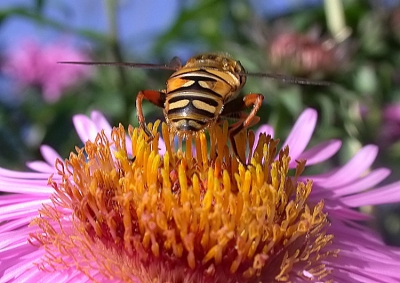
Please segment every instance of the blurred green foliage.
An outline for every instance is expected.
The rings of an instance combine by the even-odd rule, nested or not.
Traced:
[[[345,60],[333,62],[336,71],[325,76],[333,85],[329,87],[305,86],[284,84],[266,79],[249,77],[243,92],[260,92],[266,96],[265,108],[260,111],[263,123],[269,122],[278,128],[278,136],[286,136],[299,113],[306,107],[314,107],[320,111],[320,125],[315,141],[336,137],[359,140],[361,144],[374,142],[380,125],[379,116],[372,113],[379,113],[384,105],[398,100],[398,81],[393,79],[397,75],[400,56],[396,26],[390,25],[396,10],[374,9],[369,4],[356,1],[347,1],[344,10],[347,23],[353,32],[350,38],[344,43],[335,43],[345,55]],[[59,30],[61,34],[66,31],[91,42],[97,47],[92,57],[94,61],[117,60],[166,63],[176,54],[176,50],[184,50],[186,54],[195,54],[205,52],[225,52],[240,60],[248,71],[272,72],[268,59],[268,48],[278,34],[287,32],[306,34],[312,29],[317,29],[321,40],[331,40],[325,21],[325,14],[322,7],[310,8],[276,17],[264,17],[255,11],[257,7],[245,1],[228,1],[206,0],[194,2],[183,2],[171,26],[165,33],[161,34],[144,56],[130,53],[129,46],[135,42],[118,42],[118,34],[100,34],[94,31],[70,28],[44,16],[42,12],[47,1],[36,1],[35,8],[30,9],[17,7],[0,12],[2,20],[13,17],[21,17]],[[21,104],[10,106],[2,112],[3,129],[6,133],[7,125],[18,125],[20,121],[5,121],[14,117],[19,120],[19,111],[27,124],[44,124],[46,133],[43,142],[49,143],[66,155],[68,151],[59,147],[69,141],[57,140],[58,134],[54,135],[61,122],[64,126],[65,139],[72,138],[71,129],[70,117],[76,113],[87,113],[93,109],[98,109],[105,113],[113,123],[119,122],[136,124],[135,109],[135,94],[141,89],[162,89],[169,74],[164,71],[137,70],[108,67],[96,67],[96,76],[84,85],[72,90],[59,101],[50,105],[40,99],[40,89],[28,89],[24,95],[25,99]],[[149,121],[155,116],[160,117],[160,110],[146,103],[145,111]],[[356,108],[361,105],[368,110],[364,118],[359,116]],[[110,1],[115,4],[107,7],[115,10],[115,21],[118,21],[116,1]],[[31,152],[23,156],[36,157]],[[16,160],[15,164],[21,164],[21,160]],[[4,157],[2,164],[9,159]],[[76,138],[69,145],[77,142]]]
[[[180,2],[179,11],[167,31],[159,35],[151,47],[143,54],[135,54],[130,49],[140,38],[133,39],[129,42],[120,42],[118,35],[118,1],[109,1],[110,34],[102,34],[90,29],[75,29],[44,16],[43,10],[48,1],[37,0],[33,9],[17,7],[0,11],[0,25],[8,19],[16,17],[53,28],[62,34],[67,32],[92,43],[96,51],[91,55],[94,61],[118,61],[166,63],[175,55],[184,55],[208,52],[225,52],[241,62],[249,72],[272,72],[277,70],[270,63],[270,48],[277,36],[284,33],[314,36],[317,47],[321,48],[330,43],[335,51],[331,61],[333,71],[318,70],[317,78],[333,82],[327,87],[296,85],[250,76],[242,93],[257,92],[265,94],[265,104],[259,113],[262,122],[275,126],[277,138],[285,139],[299,114],[309,106],[319,111],[319,123],[311,143],[315,144],[333,138],[340,138],[344,144],[340,154],[335,160],[341,163],[351,158],[362,145],[373,143],[380,146],[380,154],[376,166],[383,165],[398,173],[400,168],[400,141],[382,139],[382,129],[386,122],[382,113],[387,105],[400,101],[400,7],[388,9],[383,6],[373,5],[374,1],[344,1],[344,13],[347,25],[352,31],[350,37],[343,42],[335,42],[327,28],[324,7],[307,8],[277,16],[264,16],[263,9],[257,7],[257,1],[228,1],[208,0]],[[24,99],[16,103],[1,103],[0,116],[0,166],[9,168],[22,166],[26,160],[40,159],[38,146],[43,143],[51,145],[63,156],[67,156],[75,145],[81,145],[71,122],[72,115],[79,113],[89,113],[94,109],[102,111],[113,125],[120,123],[137,125],[135,98],[140,89],[162,89],[170,73],[160,70],[123,69],[111,67],[95,67],[95,76],[80,87],[70,89],[57,103],[49,104],[41,99],[39,87],[24,89]],[[149,103],[144,103],[144,112],[148,122],[162,117],[162,111]],[[27,142],[27,132],[40,135],[39,142],[31,143]],[[286,75],[297,75],[288,68]],[[315,74],[310,73],[308,78],[315,78]],[[399,174],[392,174],[395,180]],[[330,167],[336,164],[326,164]]]

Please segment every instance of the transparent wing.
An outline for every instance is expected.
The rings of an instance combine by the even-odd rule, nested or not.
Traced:
[[[240,75],[249,76],[255,77],[268,78],[280,81],[285,83],[289,83],[305,85],[329,86],[333,83],[332,82],[315,80],[304,78],[289,76],[276,74],[272,74],[259,72],[246,72],[244,73],[240,73]]]
[[[174,57],[169,64],[158,64],[142,63],[120,62],[95,62],[73,61],[61,61],[57,63],[64,64],[92,65],[105,66],[109,66],[126,67],[133,68],[154,69],[158,69],[175,71],[182,68],[182,62],[178,57]],[[272,74],[259,72],[243,72],[238,75],[255,77],[268,78],[280,81],[286,83],[291,83],[296,84],[307,85],[328,86],[333,84],[327,81],[321,81],[303,78],[276,74]]]
[[[167,65],[159,64],[140,63],[120,62],[95,62],[73,61],[60,61],[56,63],[64,64],[68,64],[87,65],[110,66],[125,67],[134,68],[153,69],[157,69],[170,70],[175,71],[181,68],[181,67],[178,63],[174,61]]]

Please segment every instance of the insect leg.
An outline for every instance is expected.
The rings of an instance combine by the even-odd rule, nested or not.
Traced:
[[[243,160],[240,160],[235,140],[235,136],[242,130],[258,122],[260,118],[256,114],[260,108],[263,102],[264,96],[260,94],[249,94],[242,98],[237,98],[227,103],[222,111],[221,116],[228,116],[234,114],[239,115],[239,121],[233,124],[229,127],[229,131],[230,141],[234,152],[239,161],[244,164]],[[251,106],[253,106],[252,110],[248,115],[240,111]]]
[[[159,107],[163,108],[166,99],[165,94],[166,93],[158,91],[150,90],[143,90],[138,93],[136,100],[137,116],[139,121],[140,127],[144,130],[146,134],[149,138],[149,140],[153,140],[154,136],[147,126],[145,120],[142,107],[142,103],[143,99],[145,99],[149,101],[153,104]]]

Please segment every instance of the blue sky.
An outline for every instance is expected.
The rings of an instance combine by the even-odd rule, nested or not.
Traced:
[[[131,0],[119,0],[119,14],[118,14],[120,38],[123,43],[130,43],[133,51],[140,51],[151,45],[156,36],[166,30],[172,24],[178,11],[181,0],[151,0],[147,1]],[[45,2],[45,13],[49,18],[54,19],[69,26],[77,28],[84,28],[103,33],[107,31],[108,27],[105,5],[107,1],[103,0],[51,0]],[[16,44],[26,37],[37,37],[44,41],[52,41],[60,36],[59,32],[41,25],[33,24],[32,21],[19,17],[12,17],[0,26],[0,48]],[[251,3],[256,7],[256,11],[268,16],[280,14],[293,8],[295,9],[308,4],[321,4],[323,0],[251,0]],[[0,10],[18,6],[33,7],[36,1],[30,0],[0,0]]]
[[[193,1],[175,0],[119,0],[119,11],[118,15],[119,25],[120,39],[128,48],[134,52],[140,52],[151,46],[156,36],[167,30],[174,20],[179,10],[180,3],[190,3]],[[45,12],[48,17],[72,27],[89,29],[103,33],[107,31],[108,27],[105,5],[106,0],[46,0]],[[45,28],[41,25],[33,24],[32,21],[19,17],[13,17],[0,25],[0,48],[16,44],[26,37],[37,37],[44,41],[52,41],[60,37],[60,33],[50,28]],[[287,12],[288,10],[299,9],[312,5],[322,5],[324,0],[250,0],[256,12],[268,17],[275,16]],[[36,1],[32,0],[0,0],[0,10],[18,6],[33,7]],[[384,3],[389,6],[398,5],[400,0],[385,0],[379,3]]]
[[[120,38],[123,42],[135,42],[135,46],[131,49],[143,49],[151,43],[155,36],[161,33],[169,27],[178,11],[178,0],[169,0],[133,1],[123,0],[119,2],[119,9],[118,14]],[[102,33],[108,31],[108,26],[105,5],[106,1],[96,0],[52,0],[46,2],[45,13],[49,18],[54,19],[71,27],[90,29]],[[46,28],[42,25],[35,24],[30,20],[25,19],[21,17],[13,17],[4,22],[0,27],[0,48],[17,44],[25,37],[35,37],[40,38],[43,42],[52,41],[60,37],[60,33],[54,29]],[[0,0],[0,9],[5,9],[18,6],[33,7],[34,0]]]

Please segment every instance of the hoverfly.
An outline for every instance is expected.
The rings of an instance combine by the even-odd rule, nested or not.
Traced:
[[[218,123],[223,119],[235,117],[237,121],[229,126],[229,136],[232,148],[237,158],[239,158],[234,137],[242,130],[258,122],[260,118],[256,115],[262,104],[264,98],[263,94],[253,93],[248,94],[243,97],[238,97],[240,91],[246,82],[247,76],[254,76],[272,78],[287,82],[302,84],[325,85],[330,83],[285,76],[262,73],[247,73],[241,63],[226,55],[206,53],[189,58],[185,65],[181,64],[180,60],[176,57],[167,65],[115,62],[61,62],[59,63],[94,65],[110,65],[127,67],[170,70],[174,72],[166,82],[166,89],[160,91],[150,90],[144,90],[139,92],[136,99],[137,114],[140,126],[148,136],[151,141],[154,137],[151,131],[147,128],[142,108],[142,103],[144,99],[163,109],[166,122],[173,133],[185,137],[204,130],[214,123]],[[250,113],[244,113],[244,109],[252,107]]]

